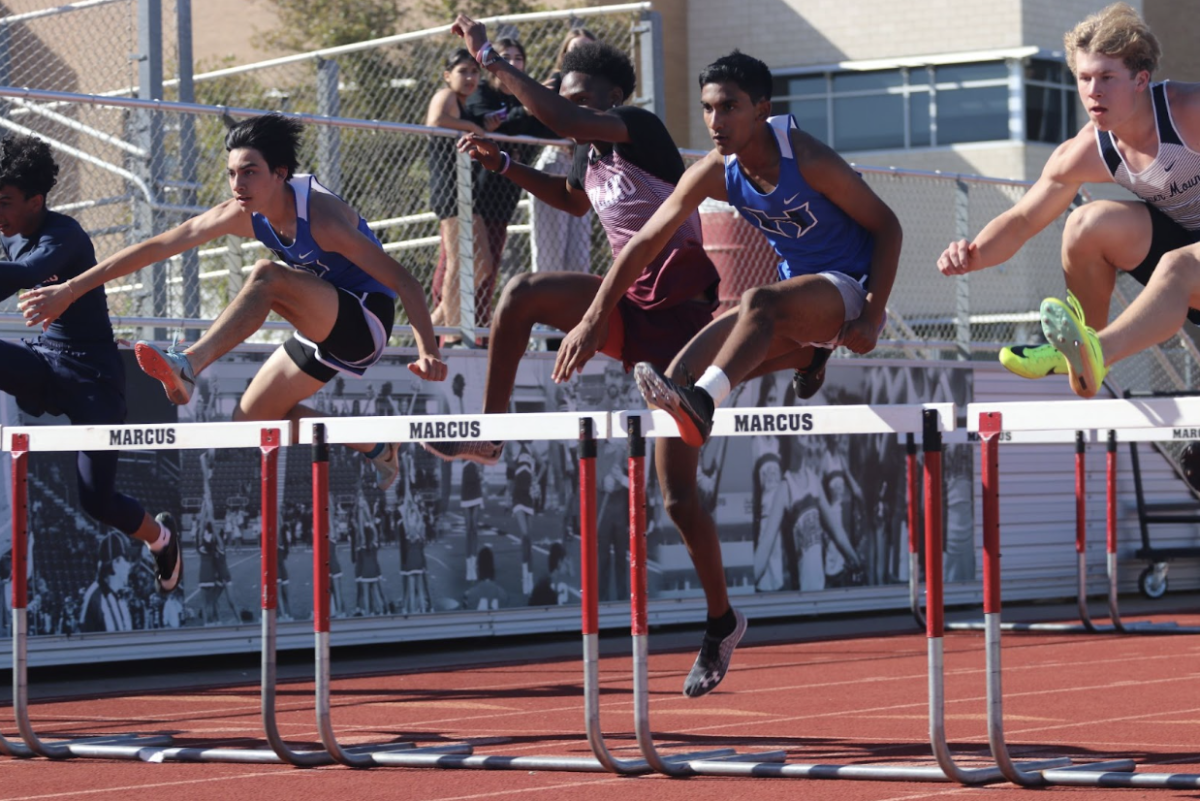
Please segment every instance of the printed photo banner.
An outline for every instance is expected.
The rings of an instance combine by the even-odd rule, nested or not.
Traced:
[[[961,365],[930,366],[861,360],[831,363],[822,392],[797,405],[788,371],[739,386],[724,406],[735,436],[715,437],[703,448],[698,480],[703,498],[718,524],[730,594],[804,592],[908,581],[903,439],[879,426],[862,435],[805,436],[806,407],[970,402],[973,374]],[[504,609],[579,603],[578,441],[507,441],[500,464],[444,463],[411,441],[401,444],[401,473],[394,485],[381,492],[364,457],[342,445],[330,445],[332,613],[340,617],[389,617],[459,611],[502,614]],[[180,524],[186,566],[183,586],[164,598],[154,591],[153,564],[144,546],[89,519],[79,508],[73,451],[36,452],[30,456],[30,634],[38,635],[256,623],[259,609],[260,452],[188,436],[184,449],[152,432],[145,450],[122,451],[116,485],[155,514],[169,510]],[[337,377],[309,403],[323,417],[423,415],[467,438],[482,406],[487,352],[453,350],[447,382],[425,383],[406,370],[412,355],[390,353],[362,379]],[[154,432],[207,421],[226,421],[267,354],[235,352],[204,371],[190,405],[173,407],[127,354],[129,421]],[[644,410],[632,376],[601,356],[567,385],[551,381],[554,353],[530,353],[521,361],[510,411],[539,413]],[[307,619],[311,613],[312,488],[310,446],[284,447],[279,460],[279,613],[282,619]],[[628,599],[628,498],[625,477],[627,440],[600,441],[597,467],[600,598],[615,603]],[[668,519],[651,463],[647,468],[649,599],[698,598],[702,594],[682,540]],[[971,449],[965,445],[946,448],[946,568],[949,581],[974,578]],[[0,630],[7,635],[10,524],[7,492],[0,499],[0,571],[4,585]],[[0,425],[9,426],[65,425],[65,418],[30,418],[2,395]],[[90,596],[103,595],[109,615],[84,615]],[[773,415],[738,415],[737,408],[779,408]],[[11,486],[7,454],[0,456],[6,487]]]

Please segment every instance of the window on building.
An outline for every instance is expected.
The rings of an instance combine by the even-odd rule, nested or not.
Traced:
[[[1029,141],[1057,144],[1075,133],[1079,127],[1076,114],[1078,106],[1073,77],[1064,63],[1033,58],[1025,66],[1025,108],[1026,136]]]
[[[1012,78],[1010,62],[1003,60],[986,61],[871,70],[842,70],[778,76],[773,89],[773,114],[792,113],[800,127],[841,152],[919,148],[960,143],[1009,140],[1012,136],[1010,100]],[[1075,132],[1076,108],[1074,83],[1065,65],[1055,60],[1026,58],[1023,62],[1024,121],[1028,141],[1059,143]]]

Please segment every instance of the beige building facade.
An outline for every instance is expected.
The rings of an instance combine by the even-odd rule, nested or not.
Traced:
[[[903,4],[885,0],[746,0],[737,4],[716,0],[662,0],[654,5],[672,22],[664,26],[670,125],[678,140],[700,150],[710,146],[699,110],[699,90],[695,78],[706,63],[736,47],[764,60],[776,75],[777,110],[795,112],[802,126],[816,133],[850,160],[864,164],[960,172],[1021,179],[1035,178],[1055,146],[1085,123],[1070,74],[1063,69],[1062,36],[1074,23],[1108,5],[1108,0],[915,0]],[[1200,0],[1132,0],[1162,41],[1165,56],[1157,78],[1200,81]]]
[[[1062,34],[1078,21],[1108,4],[1102,0],[862,0],[655,0],[654,8],[663,18],[665,113],[669,128],[681,145],[706,150],[710,145],[700,113],[696,76],[713,58],[737,48],[763,59],[779,77],[776,96],[786,98],[790,79],[805,93],[779,103],[779,110],[809,111],[824,101],[826,115],[798,114],[804,127],[825,125],[823,138],[856,163],[1029,179],[1036,176],[1055,145],[1085,122],[1081,109],[1064,110],[1075,89],[1068,73],[1044,80],[1062,60]],[[243,64],[281,54],[263,49],[261,33],[278,24],[267,0],[193,0],[196,61],[208,65],[225,58]],[[1132,0],[1163,42],[1164,58],[1158,77],[1200,82],[1200,0]],[[895,139],[901,126],[910,129],[905,141],[877,146],[854,131],[889,130]],[[1030,103],[1059,102],[1059,111],[1048,114]],[[932,135],[915,131],[929,112]],[[970,119],[990,120],[972,132]],[[922,108],[936,91],[931,113]],[[823,79],[824,92],[809,91]],[[555,1],[553,7],[569,7],[571,3]],[[900,86],[893,70],[903,73]]]

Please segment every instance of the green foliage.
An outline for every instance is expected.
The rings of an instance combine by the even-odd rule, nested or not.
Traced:
[[[392,0],[268,0],[274,6],[280,22],[279,28],[266,34],[265,40],[270,46],[287,50],[302,51],[344,45],[391,35],[398,32],[400,22],[407,11],[402,4]]]
[[[443,20],[443,24],[452,21],[460,11],[466,11],[472,18],[477,19],[545,10],[545,5],[527,0],[476,0],[466,5],[456,0],[420,0],[417,7],[428,20]]]

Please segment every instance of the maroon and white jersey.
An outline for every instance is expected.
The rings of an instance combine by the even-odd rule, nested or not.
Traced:
[[[629,132],[631,142],[615,144],[605,152],[592,145],[578,145],[568,181],[575,188],[586,192],[607,236],[615,258],[671,194],[684,171],[682,157],[661,120],[651,112],[636,107],[618,106],[608,112],[620,116]],[[631,301],[643,309],[662,308],[704,293],[719,280],[716,270],[707,259],[670,259],[678,251],[696,252],[703,243],[699,213],[695,211],[676,231],[662,251],[651,262],[625,294]]]

